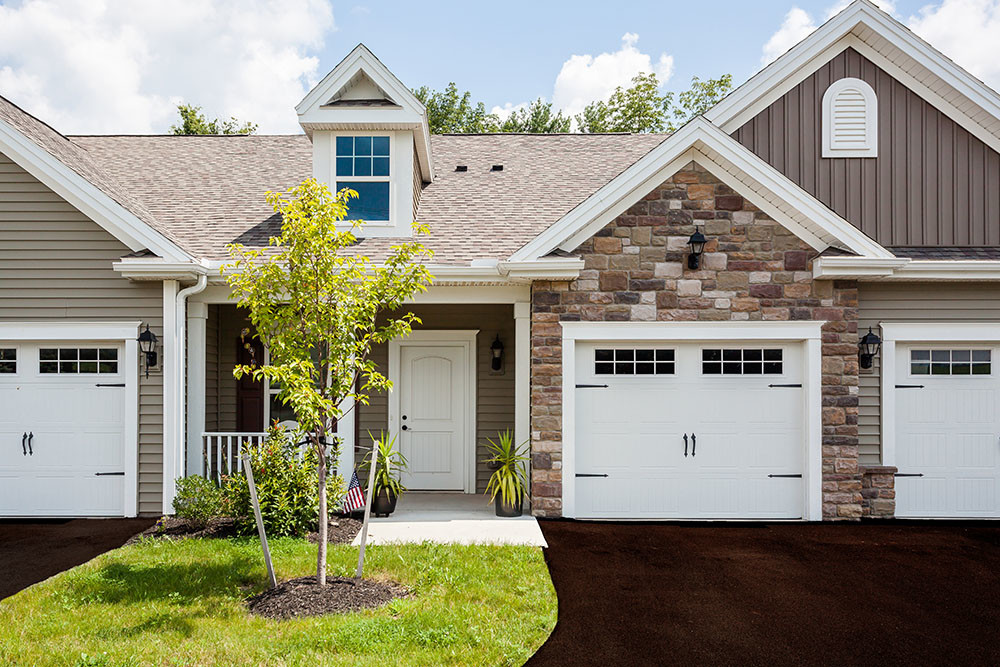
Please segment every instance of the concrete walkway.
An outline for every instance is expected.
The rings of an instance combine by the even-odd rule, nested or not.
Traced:
[[[482,494],[408,492],[399,498],[396,511],[387,518],[371,518],[368,537],[370,544],[434,542],[464,544],[501,544],[539,546],[547,546],[536,519],[528,514],[517,518],[502,518],[495,516],[493,505]],[[360,534],[353,542],[359,544]]]

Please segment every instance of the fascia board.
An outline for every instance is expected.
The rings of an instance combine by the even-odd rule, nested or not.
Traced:
[[[130,212],[108,195],[25,136],[4,120],[0,120],[0,151],[110,234],[134,251],[147,249],[163,257],[176,260],[191,260],[192,256]]]

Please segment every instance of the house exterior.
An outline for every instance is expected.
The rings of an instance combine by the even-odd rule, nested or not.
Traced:
[[[293,136],[65,136],[0,98],[0,516],[131,516],[170,512],[176,477],[224,471],[240,440],[260,438],[267,422],[295,420],[267,386],[234,380],[231,368],[248,354],[245,322],[220,274],[229,242],[260,247],[279,226],[263,195],[312,177],[362,194],[351,214],[369,221],[356,251],[377,259],[417,221],[429,225],[434,285],[408,306],[423,320],[412,336],[375,350],[375,358],[396,385],[338,423],[342,470],[350,470],[379,429],[398,435],[411,467],[405,482],[411,489],[476,493],[487,483],[482,443],[502,428],[531,443],[531,509],[538,516],[590,519],[769,519],[848,520],[866,517],[1000,517],[1000,97],[865,0],[857,0],[706,113],[670,135],[430,135],[421,103],[362,45],[353,50],[296,108],[305,134]],[[151,365],[136,339],[148,327],[158,340]],[[882,346],[863,360],[858,341],[870,329]]]

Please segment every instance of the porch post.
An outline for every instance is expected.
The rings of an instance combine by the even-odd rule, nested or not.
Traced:
[[[514,390],[514,409],[515,413],[514,426],[515,443],[520,444],[530,439],[530,363],[531,353],[530,330],[530,320],[531,308],[529,302],[514,302],[515,333],[515,367]],[[531,480],[529,463],[528,479]]]
[[[350,475],[354,468],[355,433],[356,407],[353,400],[345,400],[341,405],[345,413],[337,424],[337,435],[341,443],[341,448],[337,464],[338,468],[337,472],[344,479],[345,483],[350,483]]]
[[[185,474],[189,476],[201,474],[202,442],[202,435],[205,429],[206,413],[206,351],[208,306],[205,302],[189,301],[187,311],[188,324],[187,329],[187,422]]]

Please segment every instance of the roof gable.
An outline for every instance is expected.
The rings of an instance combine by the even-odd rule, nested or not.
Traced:
[[[727,96],[705,114],[705,118],[728,132],[734,131],[845,49],[853,48],[925,99],[995,150],[1000,150],[1000,95],[936,50],[895,19],[865,0],[856,0],[847,7]]]
[[[710,169],[735,190],[815,249],[821,251],[830,247],[842,248],[858,255],[873,257],[892,257],[890,253],[725,133],[701,118],[695,118],[511,256],[512,261],[532,261],[557,250],[571,251],[633,205],[650,191],[693,160]]]

